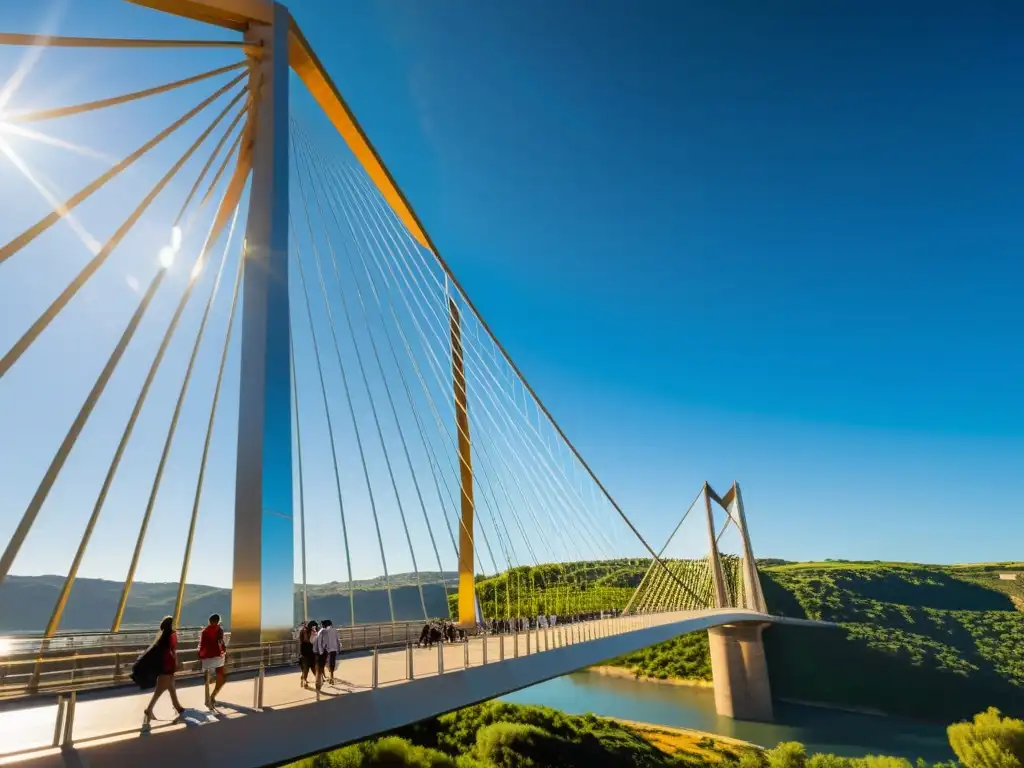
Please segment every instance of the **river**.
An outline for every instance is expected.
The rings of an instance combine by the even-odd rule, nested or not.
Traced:
[[[670,726],[688,728],[740,739],[770,748],[781,741],[798,741],[805,744],[809,753],[826,752],[851,757],[879,754],[902,756],[913,760],[920,756],[932,762],[954,759],[947,741],[944,726],[902,719],[844,712],[836,710],[782,703],[775,704],[775,723],[767,724],[733,720],[716,715],[713,691],[709,688],[663,685],[582,672],[555,679],[508,695],[502,700],[515,703],[543,705],[574,714],[587,713]]]

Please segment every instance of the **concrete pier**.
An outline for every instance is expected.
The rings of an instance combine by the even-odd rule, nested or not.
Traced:
[[[769,624],[752,622],[714,627],[708,629],[716,708],[719,715],[737,719],[769,722],[773,720],[771,693],[762,635],[764,629]]]

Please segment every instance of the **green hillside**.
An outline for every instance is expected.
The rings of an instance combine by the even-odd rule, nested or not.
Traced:
[[[0,633],[41,632],[45,627],[63,582],[60,576],[10,576],[0,587]],[[108,631],[119,600],[123,583],[98,579],[78,578],[72,590],[62,621],[62,631]],[[125,629],[156,626],[164,615],[172,613],[177,590],[177,583],[134,583],[130,593],[123,621]],[[229,624],[231,597],[229,588],[186,584],[181,620],[181,626],[203,626],[211,613],[219,612]],[[337,623],[349,623],[351,615],[347,583],[333,582],[307,586],[310,616],[317,618],[331,618]],[[356,619],[358,623],[390,622],[387,591],[381,578],[353,582]],[[389,577],[396,620],[420,620],[424,616],[414,574],[397,574]],[[439,572],[420,574],[427,611],[432,616],[447,615],[446,593]],[[296,586],[296,616],[301,617],[301,586]],[[453,589],[456,582],[456,575],[448,572],[444,577]]]
[[[948,719],[965,717],[992,704],[1015,715],[1024,714],[1024,615],[1021,609],[1024,581],[1000,581],[997,573],[1024,569],[1021,563],[945,566],[887,563],[824,562],[779,564],[761,568],[761,580],[771,613],[840,623],[839,628],[771,627],[764,635],[774,697],[868,708],[909,716]],[[706,637],[699,632],[609,662],[648,676],[711,679]]]
[[[542,768],[550,766],[566,768],[915,768],[906,757],[869,755],[857,759],[819,753],[809,755],[800,742],[783,742],[769,750],[751,744],[690,730],[597,717],[592,714],[570,715],[545,707],[517,705],[491,701],[432,718],[379,737],[372,738],[290,764],[287,768]],[[1024,722],[1006,717],[993,709],[947,728],[950,746],[958,761],[931,764],[918,757],[917,768],[1024,768]]]

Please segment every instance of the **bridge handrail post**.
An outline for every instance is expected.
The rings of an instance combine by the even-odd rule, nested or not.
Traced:
[[[483,665],[486,665],[488,662],[488,639],[485,633],[481,638],[483,643],[482,660]]]
[[[265,671],[265,666],[261,659],[260,666],[258,672],[258,696],[257,709],[261,710],[263,709],[264,695]]]
[[[65,713],[62,744],[69,746],[73,744],[73,735],[74,721],[77,693],[73,690],[69,697]]]
[[[371,689],[376,689],[379,684],[379,660],[378,647],[374,645],[372,652],[371,684]]]
[[[407,676],[407,680],[414,680],[413,650],[411,641],[407,643],[406,653],[407,671],[406,669]]]
[[[505,649],[504,636],[502,633],[499,637],[499,655],[500,661],[505,661]]]
[[[518,627],[513,637],[513,658],[519,658],[519,634]]]
[[[463,645],[464,652],[463,657],[464,665],[464,669],[468,669],[470,666],[470,653],[469,640],[468,635]]]
[[[60,746],[66,705],[64,695],[58,695],[57,700],[57,707],[52,745],[54,747]]]
[[[437,646],[438,650],[437,667],[439,675],[444,673],[444,653],[443,655],[444,641],[439,641]]]
[[[527,656],[531,655],[531,630],[528,625],[525,633],[526,637],[526,654]]]

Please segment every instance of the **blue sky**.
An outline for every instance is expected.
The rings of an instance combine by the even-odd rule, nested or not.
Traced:
[[[996,5],[910,4],[897,13],[882,3],[646,3],[642,14],[625,3],[350,3],[343,9],[310,0],[293,4],[293,12],[469,294],[589,462],[651,542],[664,540],[703,479],[721,487],[740,479],[758,554],[797,559],[833,557],[951,562],[1018,558],[1023,527],[1024,461],[1022,246],[1021,64],[1015,47],[1020,12]],[[0,535],[11,531],[63,431],[138,297],[126,278],[145,285],[156,266],[127,252],[107,284],[84,296],[78,322],[66,321],[0,384],[0,427],[21,446],[0,471],[11,502],[0,510]],[[156,321],[140,329],[140,353],[127,355],[112,384],[114,404],[92,417],[85,456],[71,462],[14,572],[63,572],[86,514],[110,455],[159,334]],[[48,53],[22,92],[20,105],[63,103],[155,84],[231,60],[169,53],[126,68],[98,55],[71,69]],[[116,499],[82,572],[120,579],[164,434],[160,419],[143,415]],[[0,267],[0,335],[5,349],[88,256],[66,230],[37,245],[55,269],[44,277],[13,259]],[[220,35],[108,0],[98,16],[74,0],[53,12],[64,34]],[[229,573],[230,529],[224,514],[203,516],[193,580],[224,584]],[[160,115],[155,109],[131,123],[102,121],[67,137],[119,155],[151,133]],[[165,482],[154,523],[157,537],[181,534],[177,506],[191,503],[195,456],[183,448],[180,474]],[[5,166],[6,240],[40,214]],[[331,474],[318,449],[310,495],[332,527]],[[229,508],[234,465],[222,458],[208,491],[214,509]],[[19,32],[40,28],[48,9],[21,7],[4,13],[4,24]],[[300,93],[293,108],[323,147],[338,144]],[[176,155],[169,151],[124,182],[136,198]],[[157,205],[142,246],[154,252],[176,205]],[[328,545],[321,541],[311,581],[342,579]],[[155,556],[138,577],[174,579],[180,558]],[[201,442],[206,415],[200,403],[184,414],[182,432]],[[97,204],[81,218],[99,233],[117,226],[110,211]],[[196,392],[210,392],[216,361],[212,352],[197,372]],[[72,171],[26,148],[51,177]],[[232,451],[232,421],[224,418],[218,457]],[[213,348],[226,327],[226,309],[214,309]],[[296,340],[301,370],[312,371],[309,344]],[[183,368],[189,344],[173,345],[167,359]],[[323,439],[321,420],[311,415],[310,439]],[[197,99],[191,94],[170,102],[180,112]],[[173,403],[176,381],[155,384]],[[4,52],[0,81],[18,60]]]

